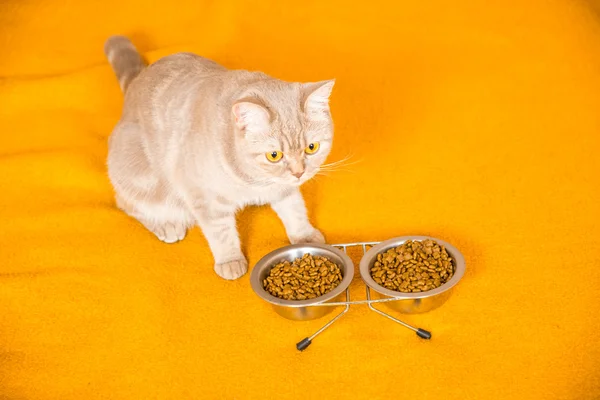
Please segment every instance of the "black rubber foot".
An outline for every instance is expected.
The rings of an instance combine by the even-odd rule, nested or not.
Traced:
[[[308,339],[310,338],[305,338],[296,344],[296,346],[299,351],[302,351],[306,349],[311,344],[311,340]]]
[[[417,333],[418,336],[424,339],[431,339],[431,335],[432,336],[430,332],[426,330],[419,328],[416,333]]]

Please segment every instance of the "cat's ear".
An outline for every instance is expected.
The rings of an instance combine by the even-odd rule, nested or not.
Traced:
[[[236,125],[240,131],[247,133],[263,133],[268,131],[270,118],[268,111],[262,106],[253,102],[247,101],[241,101],[233,104],[232,111],[233,117]]]
[[[329,100],[335,81],[335,79],[323,81],[303,84],[304,96],[304,109],[310,118],[318,120],[328,118],[329,114]]]

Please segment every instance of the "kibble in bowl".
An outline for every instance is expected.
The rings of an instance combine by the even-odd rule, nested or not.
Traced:
[[[465,261],[461,252],[449,243],[435,238],[424,236],[404,236],[395,238],[379,243],[368,250],[361,260],[360,265],[360,274],[366,285],[370,288],[374,298],[388,298],[392,297],[399,300],[382,303],[388,307],[403,313],[420,313],[432,310],[440,306],[447,301],[456,285],[464,275],[465,269]]]
[[[414,293],[423,292],[437,288],[449,281],[454,274],[455,262],[444,247],[433,240],[427,239],[422,241],[408,240],[399,246],[391,248],[378,254],[376,260],[370,270],[371,276],[375,282],[387,289],[408,293]]]
[[[265,301],[271,304],[275,312],[288,319],[297,320],[310,320],[319,318],[333,311],[337,307],[321,306],[309,306],[320,303],[344,301],[346,291],[354,276],[354,266],[350,258],[341,250],[333,246],[321,244],[295,244],[276,249],[263,257],[253,268],[250,277],[251,286],[256,295]]]
[[[285,260],[276,264],[269,272],[269,274],[263,281],[263,287],[273,296],[286,300],[300,300],[313,299],[329,292],[339,285],[342,280],[342,274],[339,266],[324,256],[313,256],[309,253],[305,253],[301,258],[297,258],[292,262]]]

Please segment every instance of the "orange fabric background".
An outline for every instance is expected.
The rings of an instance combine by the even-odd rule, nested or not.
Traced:
[[[0,399],[409,399],[600,399],[600,257],[600,21],[597,4],[580,0],[489,1],[485,0],[365,2],[199,1],[101,1],[4,0],[0,6],[0,222]],[[305,191],[312,218],[332,243],[383,239],[406,234],[428,234],[454,243],[467,257],[467,273],[451,299],[436,311],[404,318],[434,333],[430,342],[362,307],[356,307],[301,354],[293,345],[327,321],[295,322],[282,319],[256,297],[249,287],[248,275],[235,282],[222,281],[212,272],[212,258],[198,228],[181,243],[167,246],[116,209],[105,170],[107,138],[119,116],[122,99],[118,85],[101,51],[106,37],[116,33],[129,35],[151,61],[176,51],[194,51],[232,68],[258,69],[287,80],[338,79],[331,102],[337,131],[331,162],[352,153],[359,163],[305,185]],[[280,222],[269,208],[249,209],[239,215],[242,239],[251,264],[269,251],[288,243]],[[363,298],[363,287],[357,278],[352,287],[355,298]]]

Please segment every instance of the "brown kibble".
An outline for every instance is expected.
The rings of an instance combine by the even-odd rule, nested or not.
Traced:
[[[369,271],[375,282],[389,289],[404,292],[418,292],[432,290],[446,283],[454,274],[454,267],[453,260],[444,247],[429,239],[422,242],[416,241],[408,241],[402,245],[385,251],[377,255],[377,260]]]
[[[322,295],[332,290],[339,285],[342,279],[342,275],[340,267],[325,257],[314,257],[307,253],[292,262],[286,261],[280,262],[271,269],[268,276],[263,280],[263,287],[267,292],[276,297],[289,300],[299,300],[312,299]]]

